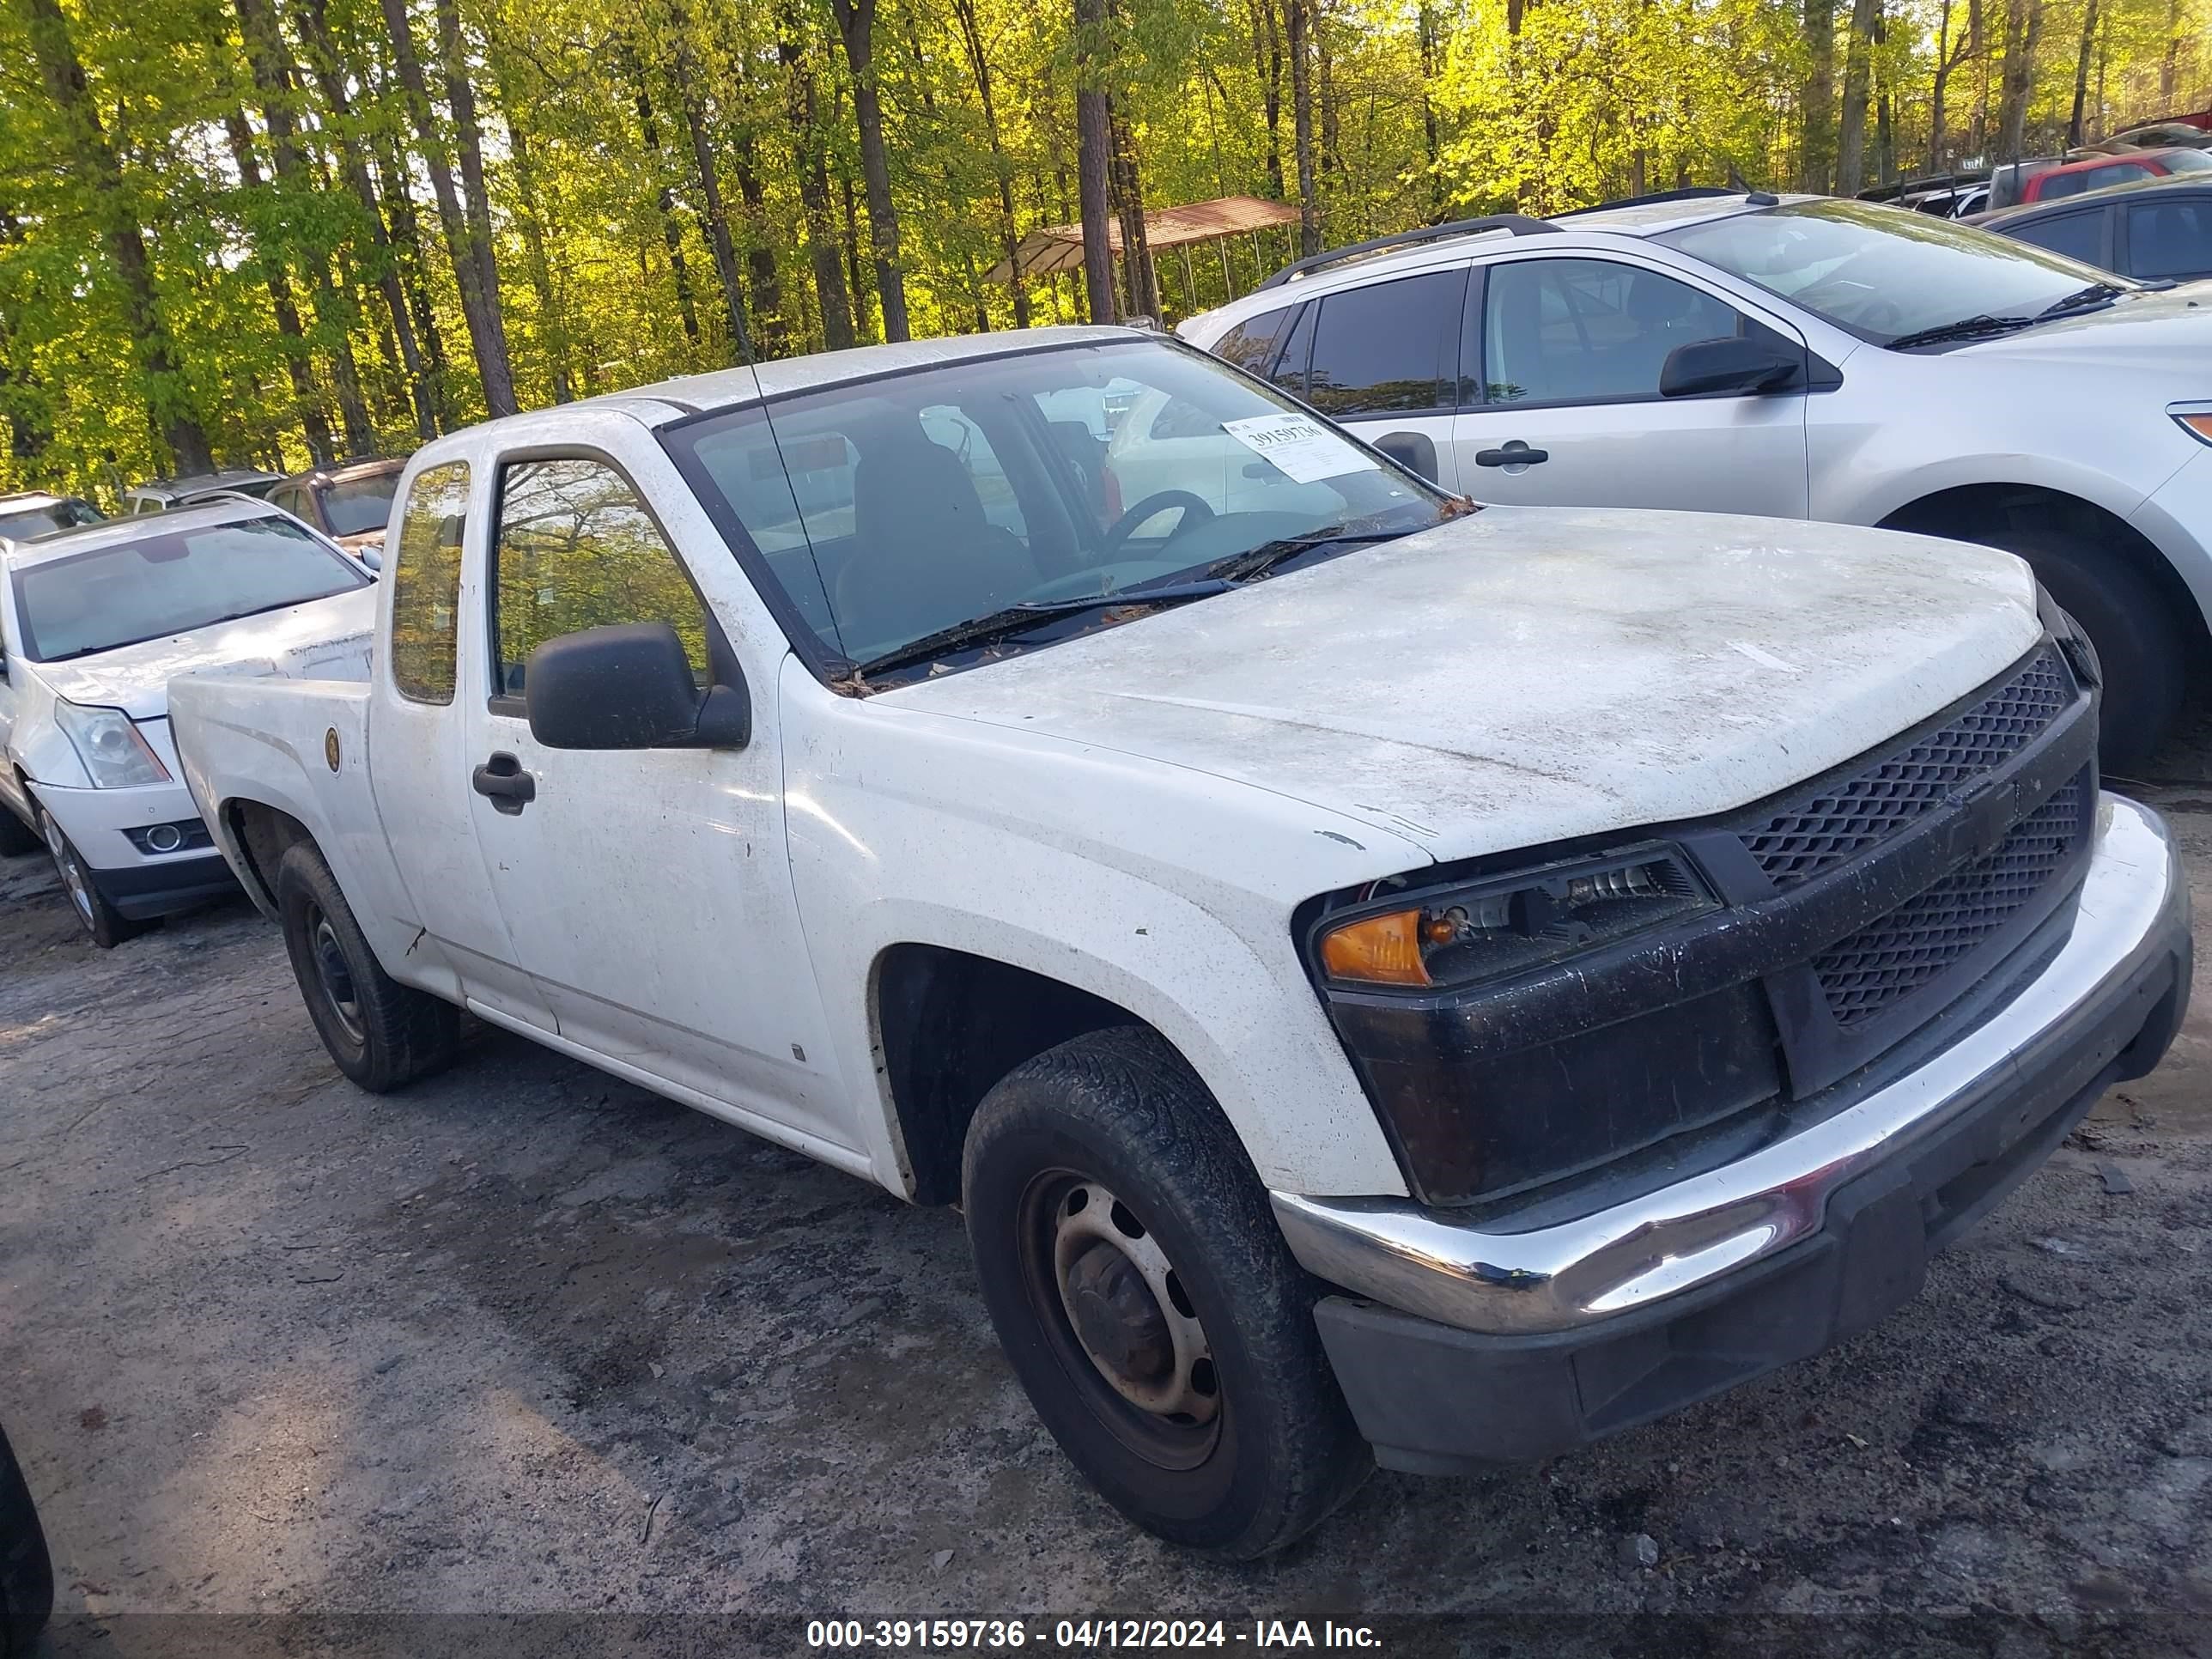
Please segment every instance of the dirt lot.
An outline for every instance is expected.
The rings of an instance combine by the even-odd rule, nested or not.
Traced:
[[[923,1211],[512,1038],[486,1036],[448,1075],[381,1100],[343,1083],[315,1041],[273,933],[242,902],[181,919],[108,955],[83,942],[42,859],[0,865],[0,1403],[54,1540],[62,1653],[781,1651],[801,1648],[805,1616],[1127,1613],[1387,1620],[1392,1649],[1490,1654],[1843,1648],[1868,1652],[2201,1651],[2212,1601],[2212,995],[2159,1074],[2108,1098],[2074,1144],[1939,1264],[1922,1299],[1846,1349],[1587,1454],[1469,1481],[1377,1476],[1319,1536],[1272,1564],[1237,1571],[1189,1559],[1133,1531],[1073,1477],[1001,1363],[974,1290],[957,1218]],[[2201,915],[2212,917],[2212,734],[2170,754],[2142,794],[2167,810],[2191,853]],[[388,1623],[352,1616],[491,1613],[598,1616]]]

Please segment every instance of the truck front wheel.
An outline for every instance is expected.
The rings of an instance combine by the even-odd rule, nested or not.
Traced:
[[[371,1092],[387,1092],[449,1063],[459,1046],[459,1012],[451,1004],[395,981],[380,968],[324,859],[312,844],[301,841],[287,849],[278,865],[275,888],[287,950],[307,1009],[333,1060],[349,1079]]]
[[[1262,1190],[1231,1128],[1200,1080],[1157,1033],[1127,1026],[1079,1036],[1014,1067],[983,1099],[966,1134],[963,1186],[965,1216],[984,1298],[1006,1354],[1039,1414],[1075,1466],[1126,1516],[1161,1537],[1228,1559],[1250,1559],[1288,1544],[1324,1519],[1373,1467],[1330,1370],[1311,1315],[1318,1288],[1289,1255]]]

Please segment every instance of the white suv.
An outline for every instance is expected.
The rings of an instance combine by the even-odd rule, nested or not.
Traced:
[[[1488,501],[1716,510],[1906,528],[2021,552],[2099,646],[2107,675],[2104,756],[2113,767],[2138,764],[2172,726],[2207,645],[2212,592],[2212,283],[2155,289],[1977,229],[1865,202],[1701,190],[1543,221],[1510,215],[1433,228],[1300,260],[1251,295],[1183,323],[1182,337],[1292,392],[1446,486]]]
[[[332,544],[285,513],[241,497],[84,526],[20,543],[0,538],[0,854],[50,852],[70,902],[96,945],[111,948],[158,917],[235,888],[179,772],[167,716],[171,678],[207,672],[256,676],[339,671],[365,657],[375,599],[370,579]]]

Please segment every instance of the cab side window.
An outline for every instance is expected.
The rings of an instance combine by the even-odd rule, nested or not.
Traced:
[[[1585,403],[1657,398],[1665,359],[1678,346],[1759,330],[1733,307],[1693,287],[1647,269],[1601,260],[1549,258],[1503,262],[1489,268],[1483,311],[1484,392],[1486,403]]]
[[[455,692],[458,600],[463,528],[471,480],[466,463],[455,462],[424,470],[412,481],[402,514],[397,558],[390,576],[392,589],[390,666],[395,687],[408,700],[431,704],[451,704]]]
[[[2083,209],[2019,227],[2011,233],[2021,240],[2091,264],[2103,265],[2108,263],[2106,252],[2106,212],[2098,209]]]
[[[584,458],[561,458],[509,463],[501,470],[497,537],[489,603],[492,635],[495,648],[495,695],[523,696],[527,659],[538,645],[565,634],[610,624],[665,622],[675,628],[699,684],[709,682],[707,613],[684,569],[627,480],[610,465]]]

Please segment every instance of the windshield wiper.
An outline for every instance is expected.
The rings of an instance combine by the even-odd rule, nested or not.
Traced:
[[[1926,328],[1899,336],[1885,343],[1890,349],[1902,349],[1917,346],[1974,338],[2028,326],[2040,319],[2034,316],[1997,316],[1981,314]]]
[[[1319,547],[1339,544],[1347,545],[1384,542],[1416,533],[1416,527],[1400,529],[1340,529],[1310,532],[1263,543],[1242,553],[1230,556],[1205,568],[1207,577],[1237,584],[1259,577],[1288,558]]]
[[[1227,580],[1208,578],[1146,589],[1051,600],[1022,602],[941,629],[857,665],[852,672],[860,678],[934,659],[961,649],[1016,636],[1040,627],[1051,619],[1100,609],[1116,609],[1133,612],[1182,603],[1231,590],[1237,584]]]
[[[1896,349],[1974,338],[2016,330],[2105,306],[2125,290],[2114,284],[2098,282],[2070,293],[2033,315],[1993,315],[1983,313],[1911,332],[1887,342],[1888,349]]]
[[[2057,300],[2038,313],[2037,320],[2045,320],[2101,307],[2115,299],[2124,291],[2120,286],[2099,281]]]

